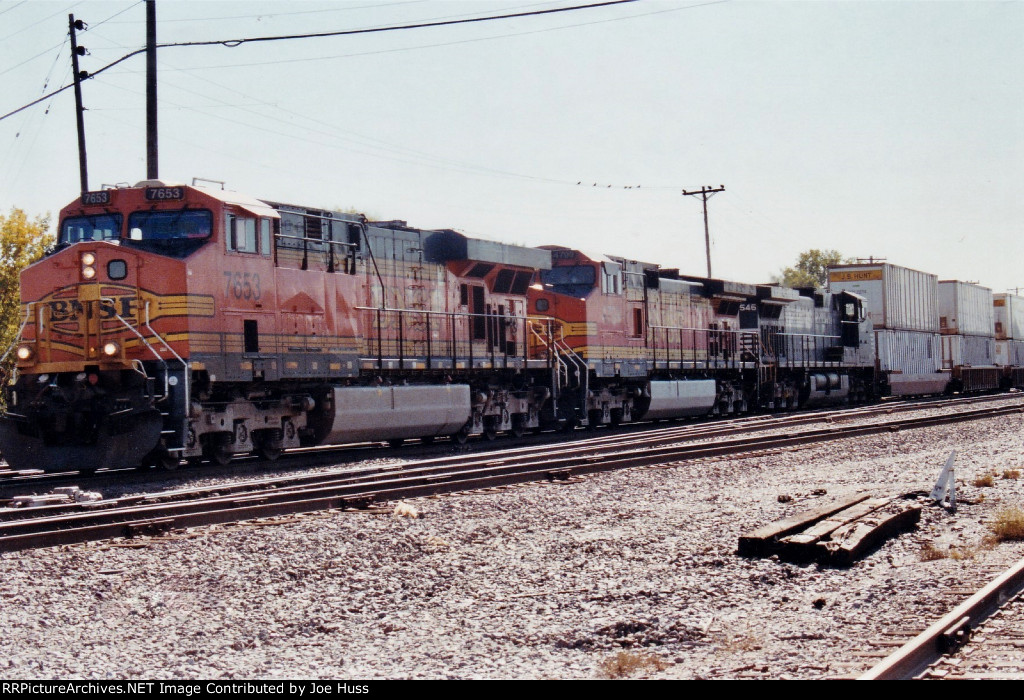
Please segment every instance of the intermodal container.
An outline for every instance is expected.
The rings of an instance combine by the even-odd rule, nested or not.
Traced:
[[[1000,340],[1024,340],[1024,297],[1014,295],[1006,293],[993,294],[993,304],[995,328],[995,337]]]
[[[992,290],[975,284],[951,280],[943,280],[938,283],[939,316],[940,330],[943,334],[958,334],[993,337],[994,332],[994,311]]]
[[[939,331],[938,294],[938,281],[935,275],[887,263],[869,263],[837,266],[829,268],[829,290],[834,293],[846,291],[860,295],[866,299],[866,306],[876,329],[934,332]]]

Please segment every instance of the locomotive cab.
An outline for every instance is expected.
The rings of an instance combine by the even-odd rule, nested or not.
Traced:
[[[199,330],[214,317],[218,248],[212,242],[224,238],[228,251],[246,246],[247,237],[228,224],[234,219],[266,222],[262,227],[266,241],[273,209],[248,197],[147,180],[133,187],[88,192],[61,211],[56,246],[48,255],[21,273],[22,322],[16,342],[17,374],[8,390],[8,410],[0,426],[0,450],[12,465],[35,467],[46,465],[85,469],[134,466],[146,461],[162,461],[170,467],[182,456],[194,371],[205,372],[201,362],[193,362]],[[247,277],[246,291],[252,290],[254,278]]]

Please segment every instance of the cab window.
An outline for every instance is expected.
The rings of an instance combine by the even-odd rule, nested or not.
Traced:
[[[270,220],[265,218],[258,219],[240,216],[226,212],[224,229],[225,247],[227,251],[269,255],[270,251],[271,229]]]
[[[100,214],[87,216],[71,217],[63,221],[61,226],[58,244],[63,245],[68,245],[84,241],[116,240],[120,237],[123,220],[122,214]]]

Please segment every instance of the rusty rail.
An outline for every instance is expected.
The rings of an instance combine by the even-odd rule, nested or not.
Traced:
[[[968,641],[972,630],[1024,589],[1024,559],[1012,567],[873,668],[861,676],[858,680],[898,680],[915,678],[945,654],[955,650]]]

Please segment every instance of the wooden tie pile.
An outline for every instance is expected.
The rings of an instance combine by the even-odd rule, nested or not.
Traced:
[[[921,505],[898,498],[872,498],[870,494],[859,494],[767,525],[745,534],[739,538],[738,554],[752,557],[778,555],[780,559],[791,561],[813,561],[834,566],[848,566],[887,539],[916,526],[920,517]]]

